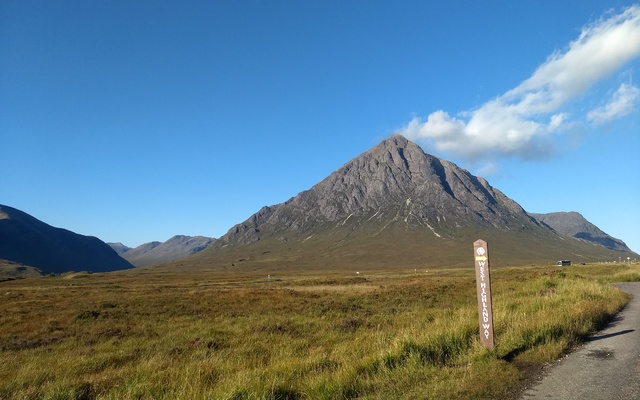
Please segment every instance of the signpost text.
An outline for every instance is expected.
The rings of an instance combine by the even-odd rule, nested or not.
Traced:
[[[492,309],[492,305],[489,262],[487,243],[481,239],[474,242],[474,253],[477,291],[477,295],[480,335],[480,342],[486,348],[491,350],[494,346],[494,335]]]

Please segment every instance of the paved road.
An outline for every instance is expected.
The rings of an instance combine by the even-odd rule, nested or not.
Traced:
[[[615,285],[622,290],[633,295],[633,299],[610,326],[591,337],[583,347],[568,356],[553,367],[536,383],[522,394],[521,400],[545,399],[580,400],[640,399],[640,283],[623,283]]]

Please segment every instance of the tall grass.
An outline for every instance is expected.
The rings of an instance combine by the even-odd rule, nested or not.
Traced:
[[[441,270],[436,273],[351,276],[335,276],[331,278],[285,276],[273,281],[250,275],[224,276],[207,273],[78,275],[69,279],[50,277],[1,283],[0,292],[0,399],[337,399],[360,398],[376,399],[509,398],[531,368],[553,360],[598,328],[623,307],[628,297],[605,283],[607,271],[597,266],[558,270],[543,268],[496,269],[493,274],[494,315],[496,347],[490,352],[479,345],[473,270]],[[638,266],[614,271],[621,276],[638,273]]]

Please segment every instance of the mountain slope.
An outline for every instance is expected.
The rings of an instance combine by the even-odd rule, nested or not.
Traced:
[[[501,264],[553,261],[557,259],[596,260],[614,259],[613,251],[578,240],[568,240],[533,218],[515,202],[493,187],[483,178],[476,177],[452,163],[424,153],[419,146],[399,135],[394,135],[350,161],[311,188],[283,203],[264,207],[248,219],[232,228],[208,249],[188,260],[193,265],[244,268],[342,268],[359,266],[373,268],[416,268],[426,266],[462,266],[472,264],[471,254],[472,242],[481,237],[488,241],[492,249],[492,261]]]
[[[596,226],[587,220],[580,214],[576,212],[556,212],[544,214],[529,213],[530,215],[539,221],[549,226],[561,235],[580,239],[599,244],[610,249],[620,251],[631,251],[623,241],[612,237],[601,230]]]
[[[202,251],[215,241],[215,239],[201,236],[191,236],[177,235],[164,242],[149,242],[132,249],[125,246],[119,243],[109,243],[110,246],[118,251],[121,256],[137,267],[163,263],[181,259]]]
[[[97,238],[93,237],[80,235],[64,229],[53,227],[19,210],[0,204],[0,258],[24,265],[38,268],[43,273],[60,273],[70,271],[85,271],[102,272],[126,269],[133,267],[130,263],[118,256],[112,248]]]

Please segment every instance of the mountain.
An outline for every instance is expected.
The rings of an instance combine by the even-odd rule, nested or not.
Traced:
[[[122,258],[108,245],[95,237],[81,235],[64,229],[53,227],[21,211],[4,205],[0,205],[0,259],[23,265],[37,268],[43,273],[61,273],[69,271],[81,271],[104,272],[133,268],[131,264]]]
[[[131,248],[119,242],[117,243],[107,243],[112,249],[116,251],[116,253],[120,255],[130,250],[131,250]]]
[[[451,163],[426,154],[414,143],[396,135],[348,163],[315,186],[282,204],[270,207],[265,207],[247,221],[235,226],[220,242],[251,244],[264,236],[282,234],[284,239],[299,239],[320,230],[343,231],[345,226],[350,230],[368,230],[376,232],[396,228],[428,228],[436,238],[452,236],[458,229],[472,225],[492,227],[501,230],[519,229],[538,225],[519,205],[491,186],[483,179],[474,176]]]
[[[158,242],[156,241],[143,244],[135,248],[129,248],[119,243],[109,243],[109,245],[121,255],[125,259],[137,267],[168,262],[184,258],[199,252],[208,247],[216,239],[200,236],[189,236],[177,235],[164,242]]]
[[[493,262],[501,265],[537,262],[554,262],[558,259],[571,259],[588,261],[617,259],[620,254],[604,247],[577,240],[568,240],[532,217],[520,206],[482,178],[473,175],[452,163],[424,153],[419,146],[399,135],[394,135],[347,163],[314,186],[283,203],[264,207],[245,221],[235,226],[206,250],[188,259],[190,265],[226,268],[302,269],[384,268],[416,268],[442,266],[469,266],[474,241],[481,237],[489,243]]]
[[[556,212],[544,214],[529,213],[530,215],[540,222],[546,224],[560,234],[565,236],[572,237],[599,244],[605,247],[613,250],[630,252],[631,251],[623,241],[612,237],[587,220],[580,214],[576,212]]]

